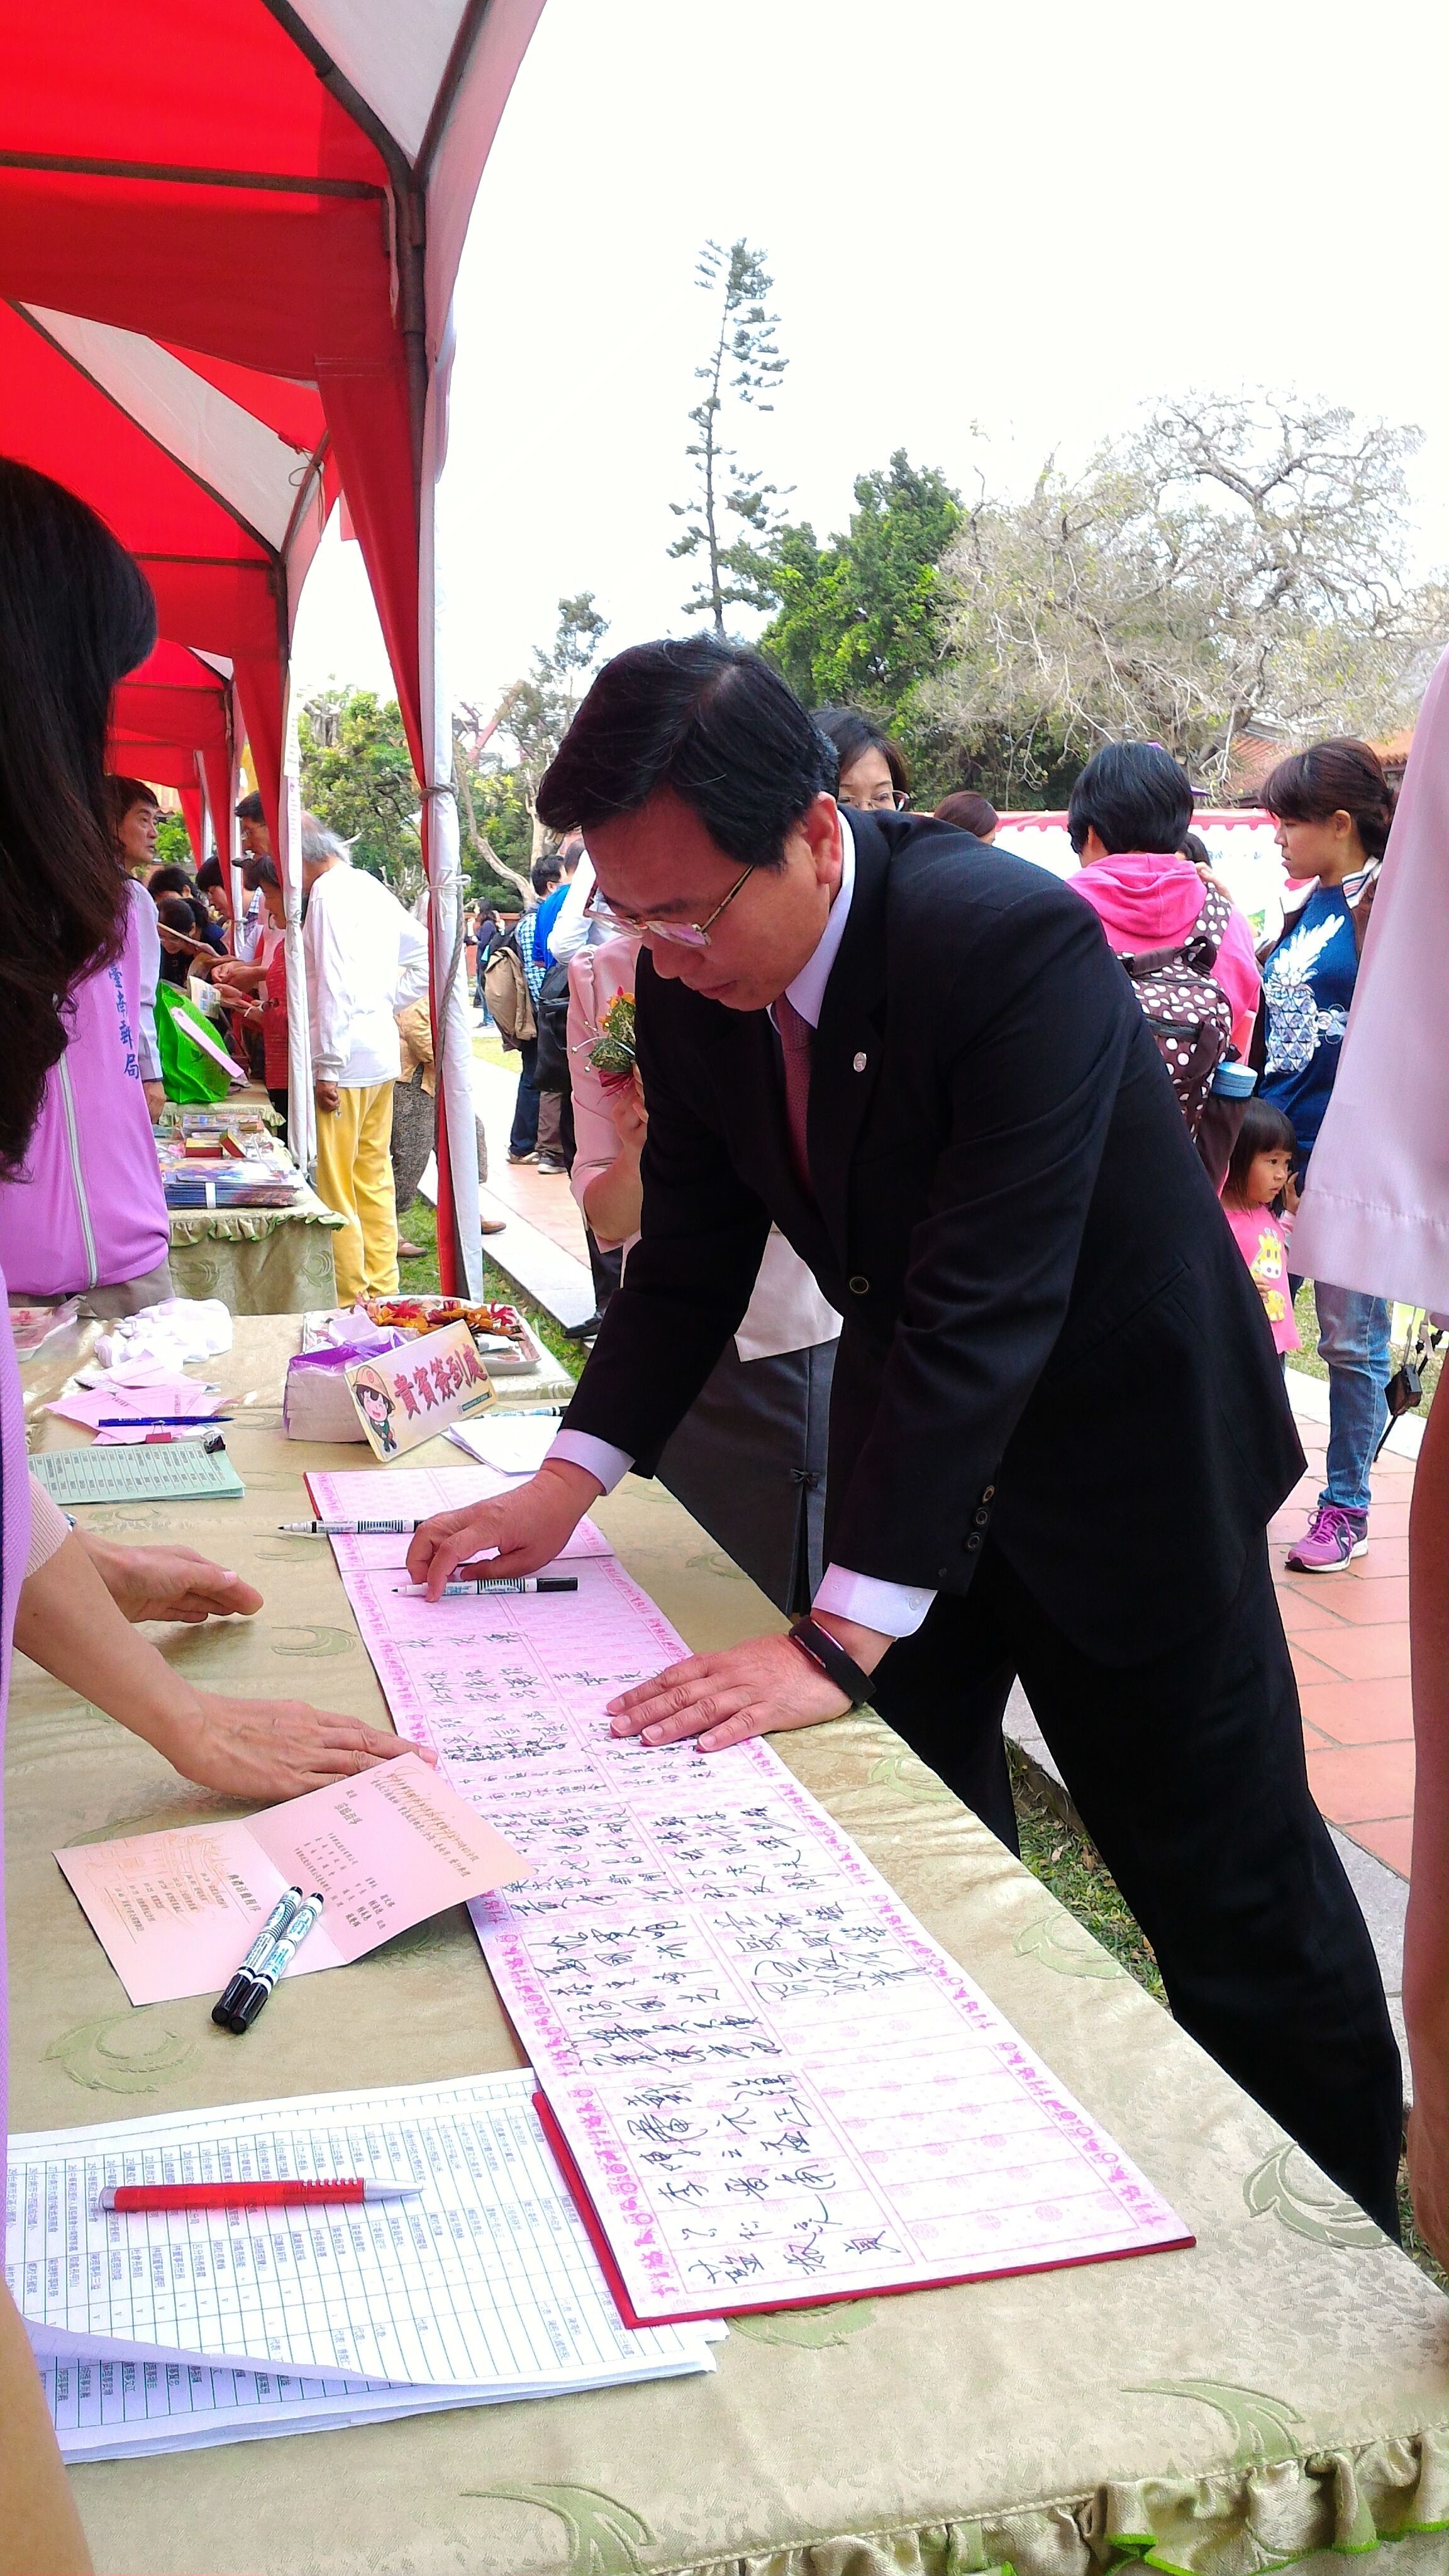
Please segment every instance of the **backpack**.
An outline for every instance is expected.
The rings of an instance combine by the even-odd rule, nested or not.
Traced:
[[[536,1007],[538,1041],[535,1080],[540,1091],[566,1093],[571,1089],[568,1042],[569,979],[567,962],[551,965],[543,980]]]
[[[1121,964],[1134,985],[1139,1002],[1182,1109],[1191,1136],[1196,1137],[1215,1074],[1229,1051],[1233,1021],[1232,1005],[1210,974],[1231,920],[1231,905],[1214,886],[1204,888],[1204,904],[1189,940],[1179,948],[1121,956]]]
[[[505,1050],[517,1049],[537,1035],[537,1026],[519,952],[511,933],[494,946],[482,978],[488,1009],[496,1025]]]

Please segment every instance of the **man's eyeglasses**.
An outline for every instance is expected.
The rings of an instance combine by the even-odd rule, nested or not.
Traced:
[[[601,900],[596,889],[585,908],[586,917],[606,924],[622,933],[651,937],[690,949],[701,950],[710,947],[710,929],[737,896],[758,863],[750,863],[714,909],[702,923],[688,923],[622,914]]]

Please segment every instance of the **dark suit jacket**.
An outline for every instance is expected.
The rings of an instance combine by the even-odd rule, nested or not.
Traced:
[[[828,1559],[887,1580],[964,1593],[988,1528],[1029,1591],[1082,1652],[1117,1665],[1139,1662],[1203,1628],[1233,1596],[1252,1546],[1303,1464],[1262,1303],[1195,1152],[1134,993],[1091,908],[1041,869],[924,818],[854,814],[856,885],[814,1045],[808,1122],[813,1204],[794,1176],[778,1040],[768,1013],[735,1013],[655,974],[641,953],[637,989],[638,1054],[649,1108],[642,1230],[565,1420],[628,1451],[648,1473],[745,1311],[772,1216],[845,1318],[834,1383],[826,1538]]]

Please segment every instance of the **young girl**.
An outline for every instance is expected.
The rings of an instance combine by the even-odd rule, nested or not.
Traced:
[[[1289,1285],[1288,1236],[1283,1217],[1283,1203],[1290,1186],[1297,1145],[1294,1128],[1285,1114],[1257,1096],[1249,1099],[1222,1190],[1222,1203],[1231,1228],[1256,1283],[1280,1354],[1300,1348]]]

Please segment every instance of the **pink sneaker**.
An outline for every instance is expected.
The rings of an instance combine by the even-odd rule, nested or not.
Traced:
[[[1305,1536],[1290,1550],[1285,1562],[1289,1570],[1315,1572],[1338,1570],[1368,1551],[1368,1512],[1351,1510],[1328,1503],[1319,1504]]]

